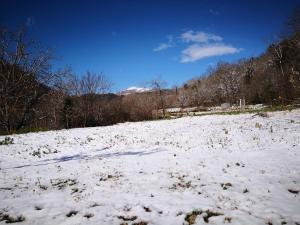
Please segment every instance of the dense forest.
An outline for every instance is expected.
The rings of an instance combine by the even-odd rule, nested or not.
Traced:
[[[269,45],[265,52],[259,56],[248,59],[243,59],[234,63],[220,62],[214,67],[209,69],[206,74],[186,82],[181,87],[167,88],[165,82],[159,79],[151,81],[151,91],[127,95],[119,95],[110,93],[112,83],[104,74],[91,72],[78,76],[69,67],[56,71],[52,70],[51,63],[55,58],[51,50],[42,46],[39,42],[29,39],[24,28],[14,32],[1,26],[0,34],[0,134],[31,131],[106,125],[127,121],[153,120],[153,111],[161,109],[164,117],[166,108],[175,107],[198,107],[215,106],[225,102],[235,104],[241,99],[245,99],[246,104],[256,104],[260,103],[274,105],[290,104],[299,102],[300,94],[300,12],[298,8],[288,20],[280,38]]]

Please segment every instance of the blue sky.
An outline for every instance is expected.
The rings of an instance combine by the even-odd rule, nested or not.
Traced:
[[[169,86],[178,85],[196,76],[203,74],[209,66],[213,65],[220,61],[232,61],[261,54],[267,46],[282,30],[285,20],[297,4],[296,0],[274,1],[257,0],[241,1],[177,0],[140,0],[74,1],[69,0],[63,1],[31,1],[1,0],[0,24],[14,28],[26,23],[30,35],[48,46],[52,47],[59,58],[54,64],[55,69],[69,64],[77,74],[82,74],[88,70],[95,72],[102,72],[114,82],[113,92],[132,86],[144,86],[150,80],[159,76],[167,82]]]

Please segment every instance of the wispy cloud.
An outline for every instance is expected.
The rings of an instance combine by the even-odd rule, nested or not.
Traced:
[[[207,43],[210,41],[222,41],[223,39],[222,37],[217,35],[203,32],[196,32],[192,30],[188,30],[190,31],[185,32],[180,35],[180,37],[183,41],[188,43],[191,42],[203,43]]]
[[[174,38],[173,35],[169,35],[165,38],[167,38],[167,42],[165,43],[161,43],[157,46],[159,47],[154,48],[153,51],[159,52],[157,51],[162,51],[169,48],[174,47],[173,42],[174,42]]]
[[[220,14],[217,10],[209,9],[209,13],[215,16],[218,16]]]
[[[239,52],[243,49],[240,49],[233,47],[229,45],[226,45],[222,43],[214,43],[216,44],[212,44],[204,45],[194,44],[190,46],[182,51],[181,62],[181,63],[185,63],[192,62],[205,58],[209,57],[218,56],[229,54],[234,54]]]
[[[172,47],[172,45],[167,43],[162,43],[157,46],[159,47],[154,48],[153,51],[161,51]]]

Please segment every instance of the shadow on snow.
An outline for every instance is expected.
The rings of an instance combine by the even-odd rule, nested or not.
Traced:
[[[134,151],[128,151],[109,153],[104,153],[92,155],[80,154],[68,155],[60,157],[38,161],[38,163],[36,164],[30,164],[7,168],[5,169],[12,169],[28,167],[33,166],[40,166],[65,162],[77,160],[90,160],[94,159],[115,157],[126,156],[143,156],[161,152],[165,151],[167,150],[161,149],[152,149],[154,150]],[[95,150],[98,151],[100,150]]]

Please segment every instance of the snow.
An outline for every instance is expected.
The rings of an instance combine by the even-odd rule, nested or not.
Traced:
[[[139,93],[151,91],[151,89],[150,88],[140,87],[139,87],[134,86],[130,87],[118,93],[121,95],[127,95],[135,93]]]
[[[221,224],[225,223],[238,224],[300,224],[300,191],[300,110],[269,113],[269,117],[262,117],[252,114],[196,116],[177,119],[146,122],[126,123],[105,127],[85,128],[13,135],[14,144],[0,146],[0,214],[1,225],[5,223],[3,214],[15,218],[22,215],[25,219],[21,224],[137,224],[142,221],[148,224],[187,224],[187,216],[197,212],[193,222],[197,224]]]
[[[149,88],[139,87],[138,87],[133,86],[128,88],[125,90],[132,91],[132,90],[135,91],[140,92],[149,91],[150,89]]]

